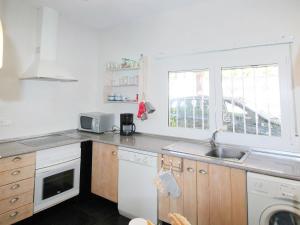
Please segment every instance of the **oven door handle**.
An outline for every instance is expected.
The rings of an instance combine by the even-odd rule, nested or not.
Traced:
[[[49,167],[38,169],[36,171],[37,176],[39,174],[43,174],[47,173],[61,169],[65,169],[66,167],[70,167],[71,169],[72,165],[74,168],[74,166],[79,164],[80,167],[80,161],[81,159],[80,158],[66,162],[54,165]]]

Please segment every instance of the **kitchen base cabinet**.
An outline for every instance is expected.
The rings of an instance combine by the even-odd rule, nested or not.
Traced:
[[[197,165],[196,161],[184,159],[183,164],[183,200],[184,198],[183,205],[183,215],[189,220],[192,225],[197,225]]]
[[[27,218],[33,215],[33,203],[26,205],[15,209],[0,215],[0,225],[8,225],[13,224],[17,222]]]
[[[208,173],[209,169],[209,164],[200,162],[197,162],[197,215],[198,225],[209,225],[210,223],[210,215],[209,217],[210,211],[209,205],[210,200],[209,179]]]
[[[198,162],[198,172],[197,179],[198,191],[197,195],[198,199],[198,225],[247,225],[247,212],[246,189],[246,171],[235,169],[223,166],[202,163]]]
[[[17,222],[29,217],[33,215],[33,200],[34,184],[35,162],[35,153],[28,154],[20,155],[18,156],[5,158],[0,160],[0,225],[9,225]]]
[[[209,165],[209,193],[210,191],[209,197],[210,201],[209,204],[210,214],[209,212],[210,218],[210,225],[235,225],[231,223],[232,209],[231,196],[232,194],[231,189],[230,168],[221,166],[213,165]],[[198,203],[201,204],[201,202]]]
[[[114,202],[118,202],[118,169],[117,146],[99,143],[93,143],[92,167],[92,180],[91,189],[92,193],[107,199]]]
[[[27,154],[15,156],[4,158],[0,160],[0,172],[6,171],[14,169],[28,166],[33,165],[35,165],[35,153],[29,153],[31,154]]]
[[[159,207],[158,205],[159,211],[159,220],[163,221],[167,223],[170,223],[168,216],[169,212],[183,214],[184,212],[184,203],[183,192],[182,192],[180,196],[178,198],[174,198],[167,195],[164,195],[159,193]],[[172,169],[175,178],[178,184],[183,191],[183,189],[184,178],[183,175],[182,160],[181,158],[164,155],[160,155],[159,157],[160,163],[159,162],[160,167],[158,168],[164,168],[164,170],[167,170]]]
[[[246,179],[246,175],[245,171],[236,169],[231,169],[231,182],[232,202],[232,225],[247,225],[248,218],[247,215],[247,196],[246,189],[247,191],[246,183],[247,183]]]
[[[173,174],[178,184],[181,189],[181,194],[178,198],[174,198],[170,196],[159,194],[159,220],[169,223],[170,222],[168,216],[169,213],[178,213],[185,216],[191,223],[193,225],[197,225],[197,203],[196,174],[196,162],[191,160],[181,159],[181,158],[163,155],[159,157],[163,159],[160,165],[164,167],[167,170],[172,168]]]
[[[29,166],[21,168],[17,168],[15,169],[2,172],[0,172],[0,186],[11,183],[21,180],[23,180],[29,177],[34,177],[35,167],[35,165],[30,165],[32,166]]]
[[[170,200],[168,195],[163,194],[159,192],[158,193],[158,200],[159,220],[166,222],[168,221],[168,214],[170,210]],[[163,156],[161,155],[159,155],[158,160],[159,160],[158,163],[159,167],[158,168],[158,172],[159,172],[162,166],[163,160]]]
[[[246,173],[245,171],[208,163],[198,162],[192,160],[182,159],[182,172],[174,171],[173,173],[178,183],[182,190],[182,195],[178,198],[174,199],[170,197],[159,195],[159,219],[165,222],[169,222],[168,217],[168,213],[179,213],[183,215],[189,220],[192,225],[247,225],[247,211],[246,188]],[[164,156],[164,162],[174,161],[176,157]],[[176,162],[180,162],[180,158],[176,158]]]
[[[22,206],[25,205],[29,204],[33,202],[33,190],[29,191],[31,192],[27,192],[19,195],[15,195],[10,197],[6,199],[0,200],[0,214],[2,214],[6,212]]]
[[[159,212],[159,220],[163,221],[168,223],[169,222],[168,215],[169,211],[170,213],[170,199],[168,195],[164,195],[160,193],[158,194],[159,196],[158,204]]]
[[[170,210],[171,212],[175,212],[181,214],[183,214],[184,201],[183,194],[182,192],[181,194],[178,198],[174,198],[170,197]],[[181,172],[174,171],[173,173],[175,177],[177,183],[181,188],[183,185],[183,173]]]
[[[34,189],[34,177],[27,179],[13,183],[5,185],[0,187],[0,200],[11,197],[12,196],[18,195],[23,193],[28,192]],[[32,198],[33,200],[33,196],[32,194]]]

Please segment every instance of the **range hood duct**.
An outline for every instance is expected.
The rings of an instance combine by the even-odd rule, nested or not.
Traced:
[[[59,16],[58,12],[53,9],[46,7],[44,7],[38,10],[38,27],[37,38],[38,42],[37,44],[36,53],[34,61],[20,78],[22,80],[37,80],[58,81],[62,81],[66,82],[71,81],[77,81],[70,73],[69,71],[57,62],[56,52],[57,48],[57,36],[58,28]]]

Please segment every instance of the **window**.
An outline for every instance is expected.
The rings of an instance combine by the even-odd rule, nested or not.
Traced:
[[[224,132],[218,133],[218,141],[227,144],[239,144],[261,148],[294,150],[298,147],[295,135],[297,131],[293,95],[290,50],[289,44],[280,44],[278,45],[262,46],[195,54],[160,59],[157,69],[158,74],[168,75],[168,89],[169,98],[164,111],[168,117],[168,132],[190,138],[198,138],[204,140],[210,138],[213,131],[222,128]],[[184,133],[179,129],[172,128],[192,128]],[[201,70],[196,68],[208,68]]]
[[[223,124],[226,131],[237,133],[272,136],[281,136],[281,120],[280,99],[279,76],[279,70],[278,65],[264,65],[260,66],[253,66],[234,68],[223,68],[222,73],[223,110]]]
[[[189,71],[173,72],[169,72],[169,126],[172,127],[190,128],[205,129],[209,129],[209,70],[200,70],[198,71]]]

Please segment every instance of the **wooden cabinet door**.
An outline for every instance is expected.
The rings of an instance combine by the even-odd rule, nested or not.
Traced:
[[[192,225],[197,225],[197,163],[196,161],[184,159],[183,166],[183,205],[183,214],[188,220],[191,224]]]
[[[117,203],[118,197],[118,167],[117,148],[116,146],[107,144],[97,143],[94,142],[93,145],[92,168],[92,181],[91,188],[92,193]]]
[[[247,199],[246,178],[246,172],[242,170],[236,169],[231,169],[231,183],[232,203],[232,225],[247,225],[248,221],[247,214]]]
[[[183,215],[184,201],[183,193],[183,189],[184,175],[182,171],[182,159],[177,157],[176,157],[164,155],[163,156],[161,154],[159,158],[160,162],[159,164],[161,169],[162,165],[162,156],[163,158],[164,168],[168,169],[173,168],[173,174],[176,180],[182,191],[181,195],[177,198],[175,198],[168,196],[163,195],[159,193],[159,207],[158,205],[159,211],[159,220],[169,223],[168,213],[178,213]]]
[[[197,207],[198,225],[210,225],[210,198],[209,179],[210,170],[209,172],[209,166],[207,163],[197,162]]]
[[[158,214],[159,220],[166,222],[168,222],[168,214],[170,210],[170,200],[168,195],[164,194],[161,194],[159,191],[158,196]],[[163,156],[161,155],[159,155],[159,161],[158,166],[159,164],[158,172],[160,171],[163,165],[162,164],[162,160]]]
[[[210,225],[232,225],[231,220],[232,222],[232,203],[231,198],[232,200],[231,185],[231,170],[227,167],[210,164],[209,167],[209,178],[210,202],[209,206],[210,212]]]
[[[182,215],[183,215],[184,202],[183,189],[183,173],[178,171],[173,171],[173,174],[175,178],[177,183],[179,186],[181,190],[181,194],[178,198],[174,198],[170,196],[170,208],[169,212],[174,213],[178,213]]]
[[[178,198],[175,199],[168,196],[159,195],[159,219],[165,222],[169,222],[168,213],[179,213],[183,215],[189,220],[192,225],[247,225],[247,207],[246,184],[246,172],[242,170],[234,169],[227,167],[184,159],[183,162],[183,172],[173,171],[173,172],[178,184],[182,190],[182,195]],[[175,165],[180,165],[180,158],[164,156],[164,162],[168,164],[172,161]],[[160,155],[160,166],[162,161]]]
[[[242,170],[234,169],[227,167],[210,164],[199,162],[197,162],[197,199],[198,203],[197,207],[198,217],[198,225],[247,225],[247,209],[246,176],[246,172]]]

